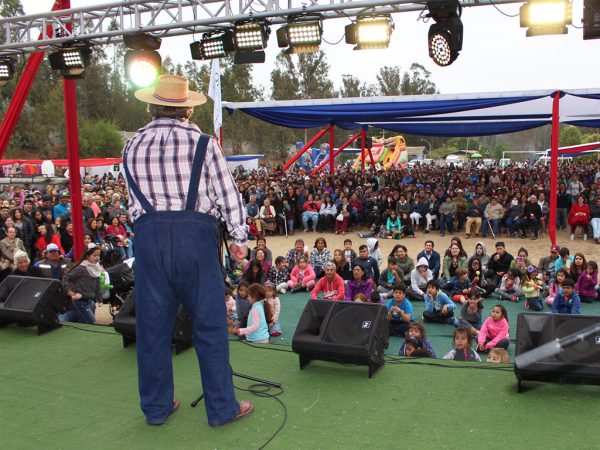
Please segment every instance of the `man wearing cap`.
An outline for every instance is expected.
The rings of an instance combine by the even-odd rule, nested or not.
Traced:
[[[60,196],[60,203],[54,207],[53,216],[54,219],[60,215],[67,217],[67,215],[71,208],[69,204],[70,198],[70,194],[67,192],[63,192]]]
[[[559,253],[560,249],[560,245],[551,245],[551,252],[549,256],[543,257],[540,260],[538,264],[538,270],[539,274],[543,276],[544,283],[543,281],[544,290],[547,295],[547,289],[552,279],[554,279],[556,275],[555,263],[558,259],[560,257]]]
[[[123,149],[123,166],[129,191],[129,213],[135,224],[136,238],[136,322],[139,388],[142,409],[149,425],[161,425],[179,408],[179,401],[174,398],[174,391],[171,349],[173,324],[181,301],[194,327],[194,343],[200,366],[205,405],[209,426],[218,427],[249,416],[254,408],[249,401],[236,401],[229,359],[227,313],[224,298],[225,290],[218,253],[217,229],[221,214],[234,241],[229,247],[230,254],[239,263],[246,255],[247,230],[245,208],[221,148],[215,138],[201,133],[196,125],[188,121],[194,107],[207,101],[203,94],[188,90],[188,79],[174,75],[160,75],[154,86],[136,91],[135,97],[147,103],[153,121],[139,130]],[[157,242],[161,247],[161,258],[156,258]]]
[[[71,260],[68,258],[62,258],[57,244],[51,243],[46,246],[46,258],[34,264],[34,266],[39,268],[45,277],[55,279],[62,281],[63,276],[68,269],[73,265]],[[67,310],[58,316],[59,322],[79,322],[79,313],[75,308],[72,303],[71,297],[65,295]]]

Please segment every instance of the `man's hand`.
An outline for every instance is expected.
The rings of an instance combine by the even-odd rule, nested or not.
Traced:
[[[499,254],[496,254],[496,256],[494,258],[495,261],[498,261],[500,258]]]
[[[230,255],[234,257],[234,258],[237,264],[243,261],[247,255],[247,251],[246,247],[240,247],[235,244],[231,243],[229,247],[230,251]]]

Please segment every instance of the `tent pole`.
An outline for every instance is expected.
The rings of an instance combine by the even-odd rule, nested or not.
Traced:
[[[364,129],[365,128],[361,128],[361,166],[362,166],[361,170],[364,171],[365,169],[365,159],[366,153],[365,155],[366,133]]]
[[[553,245],[556,245],[556,223],[557,197],[558,165],[559,128],[559,105],[561,92],[557,91],[553,100],[552,119],[551,150],[551,171],[550,194],[549,236]]]
[[[334,158],[338,155],[349,145],[360,136],[361,132],[357,132],[354,136],[341,146],[340,145],[339,149],[332,154],[331,153],[330,158]],[[311,172],[311,175],[313,175],[324,167],[329,161],[329,159],[327,159]]]
[[[330,174],[333,174],[335,170],[334,157],[332,157],[332,155],[334,147],[334,127],[335,126],[331,125],[329,134],[330,140],[329,152],[330,168]]]
[[[329,128],[325,128],[315,135],[315,137],[310,141],[295,155],[283,166],[283,171],[285,171],[304,153],[319,139],[329,130]]]

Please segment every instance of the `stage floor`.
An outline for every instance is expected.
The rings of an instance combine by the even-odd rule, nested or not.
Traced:
[[[231,341],[231,366],[238,372],[282,383],[285,392],[278,397],[286,404],[288,417],[284,428],[266,449],[439,449],[572,448],[598,448],[597,422],[600,417],[600,386],[566,386],[530,382],[525,393],[517,394],[516,380],[510,366],[457,363],[428,360],[389,363],[372,379],[367,378],[368,368],[316,362],[303,371],[299,371],[298,358],[287,346],[261,346],[280,351],[258,348]],[[0,330],[0,377],[2,381],[0,401],[1,448],[9,449],[257,449],[272,436],[284,421],[284,410],[277,401],[238,391],[238,399],[250,399],[256,405],[252,417],[219,430],[207,426],[203,404],[191,409],[190,404],[201,392],[197,361],[193,349],[173,358],[177,396],[181,402],[181,408],[161,427],[148,427],[139,407],[135,345],[124,350],[120,335],[94,333],[66,327],[38,337],[36,328],[22,328],[12,325]],[[87,330],[111,332],[113,328],[80,325]],[[246,389],[252,382],[235,377],[235,385]],[[486,370],[481,367],[505,370]]]

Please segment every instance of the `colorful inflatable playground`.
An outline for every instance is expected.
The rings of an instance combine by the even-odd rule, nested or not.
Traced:
[[[385,169],[390,168],[401,168],[405,166],[408,161],[405,139],[399,135],[394,137],[383,139],[379,139],[373,138],[373,145],[371,152],[376,167]],[[304,169],[317,167],[329,157],[330,151],[330,145],[325,143],[318,148],[309,149],[299,157],[299,165]],[[354,170],[359,170],[362,166],[362,161],[360,149],[344,149],[342,153],[358,153],[358,156],[353,165]],[[371,166],[371,158],[368,152],[365,152],[365,168]],[[303,148],[303,144],[299,141],[296,145],[298,152]]]

